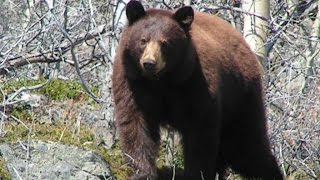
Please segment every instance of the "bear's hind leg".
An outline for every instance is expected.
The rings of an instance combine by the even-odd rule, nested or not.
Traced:
[[[255,148],[251,150],[247,150],[246,152],[240,150],[239,153],[235,153],[238,155],[238,158],[234,158],[232,163],[231,164],[231,168],[236,172],[245,177],[249,179],[253,179],[256,178],[264,180],[283,180],[283,177],[277,164],[276,160],[273,155],[269,153],[265,153],[258,150],[254,147]]]
[[[222,152],[226,154],[227,160],[233,170],[248,178],[259,178],[263,180],[282,180],[283,178],[282,174],[274,156],[272,154],[269,143],[264,108],[260,92],[255,91],[250,94],[248,93],[245,99],[245,105],[241,106],[236,114],[232,116],[231,124],[223,128],[223,129],[233,133],[223,133],[223,138],[221,144],[222,148]]]

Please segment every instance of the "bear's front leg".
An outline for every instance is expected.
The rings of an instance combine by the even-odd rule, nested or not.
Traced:
[[[142,113],[138,110],[134,104],[134,102],[130,102],[123,107],[118,107],[121,111],[116,112],[116,124],[118,129],[121,148],[126,157],[127,161],[133,166],[134,172],[130,178],[130,180],[153,180],[157,179],[157,171],[155,161],[156,156],[158,151],[159,141],[159,126],[156,124],[148,124],[144,118]]]
[[[212,129],[207,129],[204,127],[199,130],[194,130],[187,134],[183,136],[184,145],[184,149],[185,171],[185,180],[190,180],[215,179],[216,173],[216,165],[218,150],[218,143],[219,141],[217,137],[213,135]],[[212,132],[210,133],[207,132]]]
[[[183,138],[184,147],[185,173],[185,180],[191,180],[214,179],[216,175],[217,169],[217,162],[219,149],[220,139],[220,122],[219,109],[216,105],[216,101],[208,101],[202,100],[203,103],[193,103],[199,106],[193,106],[193,112],[189,114],[189,118],[185,118],[185,125],[186,129],[182,132]],[[201,96],[196,98],[201,99]]]

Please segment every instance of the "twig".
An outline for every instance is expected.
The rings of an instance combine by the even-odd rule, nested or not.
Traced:
[[[173,9],[164,1],[166,0],[162,0],[162,4],[168,9]]]
[[[80,81],[83,88],[92,99],[98,103],[100,103],[105,102],[102,100],[97,98],[90,90],[86,84],[82,76],[80,71],[80,67],[79,62],[76,56],[74,51],[75,45],[75,44],[67,32],[63,29],[59,23],[59,22],[56,17],[52,11],[50,11],[53,17],[56,22],[56,24],[65,37],[68,39],[71,44],[70,50],[71,52],[72,58],[74,62],[75,68]]]
[[[240,8],[235,7],[227,6],[211,5],[213,6],[202,7],[203,9],[208,10],[227,10],[234,11],[242,13],[253,16],[257,17],[265,21],[269,22],[269,19],[262,16],[258,14],[245,11]]]
[[[17,171],[15,167],[12,167],[17,176],[19,180],[22,180],[21,176],[20,176],[18,171]]]
[[[22,124],[25,128],[29,130],[29,128],[24,122],[12,115],[8,116],[10,117]]]
[[[67,126],[65,126],[59,138],[58,142],[60,143],[62,139],[67,128]]]
[[[4,103],[6,105],[13,104],[12,100],[21,93],[26,91],[38,89],[46,85],[49,81],[48,79],[47,81],[41,84],[40,84],[33,86],[26,87],[22,87],[14,93],[11,95],[10,96]],[[18,102],[22,101],[20,100],[18,101],[16,102]]]

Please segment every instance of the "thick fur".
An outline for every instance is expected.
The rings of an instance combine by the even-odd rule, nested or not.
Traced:
[[[267,133],[260,68],[259,63],[239,33],[234,30],[228,23],[215,16],[197,12],[189,12],[191,8],[182,9],[179,13],[170,11],[150,9],[144,12],[140,3],[131,1],[127,13],[129,21],[128,25],[123,32],[115,57],[112,81],[115,110],[116,125],[118,130],[121,147],[135,171],[130,179],[157,179],[157,171],[155,162],[159,144],[159,126],[166,124],[170,125],[181,133],[183,138],[185,168],[184,179],[214,179],[217,172],[222,179],[227,167],[231,167],[235,171],[248,178],[260,178],[264,180],[281,180],[282,176],[275,159],[271,152]],[[165,61],[165,66],[153,76],[145,73],[141,63],[141,59],[144,49],[140,42],[142,36],[148,41],[159,42],[161,46],[161,60]],[[136,13],[133,8],[139,9]]]

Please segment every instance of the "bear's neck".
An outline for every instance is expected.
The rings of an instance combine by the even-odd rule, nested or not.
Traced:
[[[185,83],[194,76],[195,70],[199,64],[199,61],[196,55],[194,48],[190,47],[191,48],[187,48],[186,53],[175,67],[172,71],[167,73],[166,76],[168,81],[172,84],[176,85],[180,85]]]

